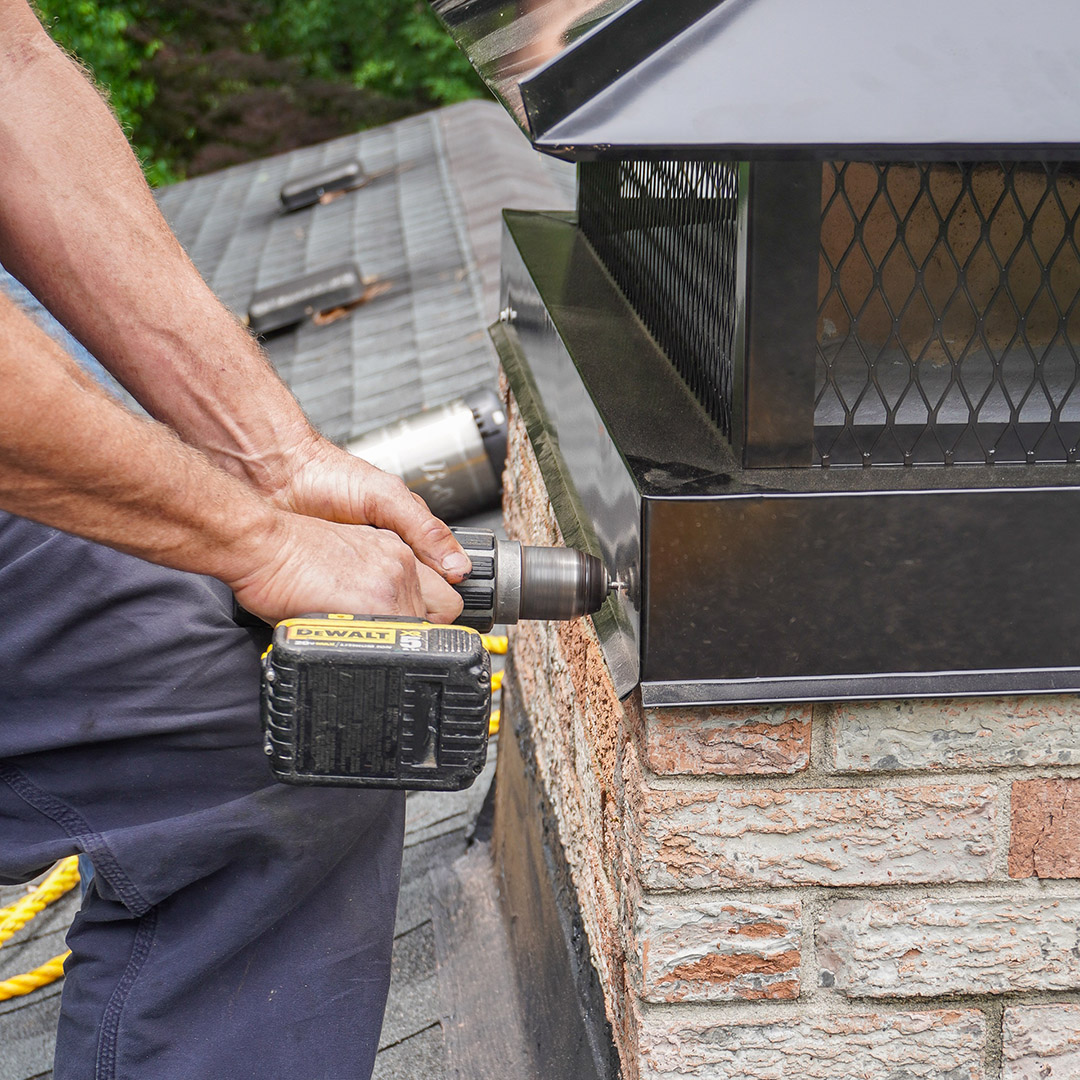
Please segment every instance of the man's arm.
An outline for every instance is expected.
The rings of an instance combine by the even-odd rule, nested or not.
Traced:
[[[215,576],[232,586],[243,606],[271,621],[306,611],[336,608],[366,612],[421,615],[449,622],[461,608],[459,598],[434,571],[417,563],[410,549],[393,532],[339,524],[284,511],[186,445],[160,423],[135,416],[112,399],[12,302],[0,294],[0,499],[0,507],[172,567]]]
[[[94,88],[49,38],[24,0],[0,0],[0,261],[7,265],[154,415],[220,466],[287,510],[346,523],[366,524],[399,532],[422,561],[453,581],[467,574],[469,563],[451,534],[399,481],[352,457],[317,436],[248,333],[211,293],[163,220],[123,134]]]

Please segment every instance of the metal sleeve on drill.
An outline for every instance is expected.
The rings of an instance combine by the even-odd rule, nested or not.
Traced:
[[[555,620],[572,619],[599,610],[608,591],[605,571],[599,560],[574,549],[560,548],[524,547],[521,553],[521,598],[518,619]]]

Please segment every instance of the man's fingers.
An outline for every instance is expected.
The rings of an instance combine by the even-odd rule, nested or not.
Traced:
[[[468,558],[448,527],[430,513],[425,503],[410,492],[400,478],[384,473],[374,473],[369,477],[365,498],[365,516],[371,524],[397,533],[412,549],[418,559],[447,579],[456,582],[462,580],[472,569]]]
[[[433,571],[418,562],[409,546],[394,533],[365,526],[342,525],[321,519],[283,513],[277,531],[268,537],[266,557],[257,559],[251,571],[228,583],[244,608],[270,622],[312,611],[337,611],[367,615],[406,615],[425,619],[432,612],[450,622],[462,605],[455,591]]]
[[[440,575],[418,561],[416,567],[426,617],[432,621],[442,623],[451,623],[461,613],[463,606],[462,598]]]
[[[309,455],[307,463],[299,469],[287,489],[272,496],[282,508],[303,515],[345,524],[370,526],[397,534],[420,561],[450,582],[460,582],[471,572],[470,561],[448,527],[432,514],[422,499],[409,490],[402,480],[323,441]],[[439,604],[440,610],[446,610],[446,604]]]
[[[427,610],[416,571],[417,565],[411,551],[394,536],[385,533],[377,534],[387,554],[384,572],[388,574],[388,583],[393,591],[394,597],[393,606],[388,606],[387,613],[400,614],[409,614],[424,617]]]

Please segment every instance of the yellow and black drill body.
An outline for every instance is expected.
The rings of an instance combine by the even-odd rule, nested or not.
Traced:
[[[275,628],[273,642],[263,658],[262,706],[266,749],[275,777],[288,783],[458,790],[471,785],[485,764],[491,700],[491,664],[479,632],[466,627],[438,625],[413,619],[327,614],[285,620]]]
[[[487,530],[453,530],[473,561],[473,573],[457,587],[466,605],[457,625],[443,626],[405,617],[317,614],[284,620],[274,628],[272,643],[263,655],[262,710],[266,752],[275,776],[284,783],[452,790],[468,787],[485,767],[491,702],[491,663],[480,632],[524,618],[566,619],[597,611],[613,587],[600,560],[571,549],[535,548],[497,539]]]

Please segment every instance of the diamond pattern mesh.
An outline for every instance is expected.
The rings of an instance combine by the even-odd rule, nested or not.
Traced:
[[[579,225],[598,255],[654,337],[725,435],[730,437],[736,285],[738,167],[736,163],[695,161],[669,162],[622,162],[579,163]]]
[[[831,465],[1076,462],[1080,449],[1080,168],[1071,164],[883,164],[852,162],[823,165],[814,418],[815,463]],[[731,435],[736,305],[738,165],[730,162],[623,162],[579,164],[579,219],[582,230],[642,320],[726,437]]]
[[[888,464],[1076,461],[1080,435],[1080,255],[1078,231],[1080,173],[1070,164],[908,164],[837,163],[824,165],[816,364],[815,449],[819,464]]]

